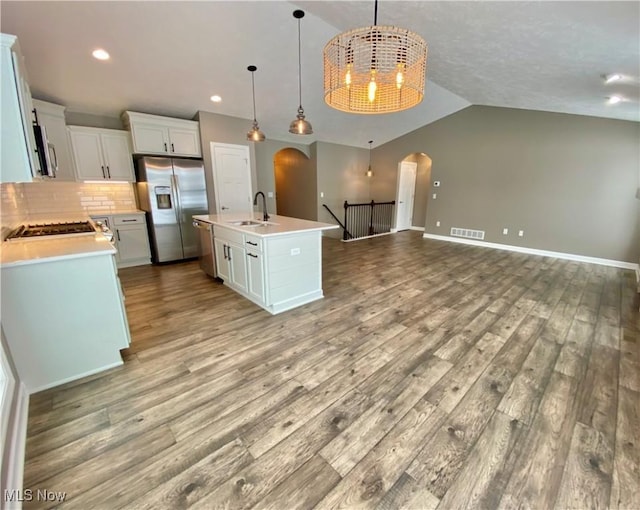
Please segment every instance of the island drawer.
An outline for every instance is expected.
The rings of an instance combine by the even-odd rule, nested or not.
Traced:
[[[256,251],[263,251],[263,241],[261,237],[248,234],[245,234],[245,248],[250,249]]]
[[[213,227],[214,237],[226,241],[235,243],[241,246],[244,246],[244,233],[240,232],[227,228],[214,225]]]

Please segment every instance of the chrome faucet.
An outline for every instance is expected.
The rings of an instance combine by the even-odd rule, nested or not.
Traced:
[[[267,212],[266,198],[263,192],[260,191],[255,194],[254,198],[253,203],[254,206],[258,205],[258,195],[262,195],[263,209],[263,221],[268,221],[270,217]]]

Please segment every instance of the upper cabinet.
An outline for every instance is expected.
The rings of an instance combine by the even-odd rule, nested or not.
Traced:
[[[200,142],[199,127],[199,122],[125,111],[122,115],[123,123],[131,132],[134,154],[158,155],[188,157],[202,157]]]
[[[34,99],[33,104],[37,121],[39,125],[45,128],[46,136],[49,143],[49,158],[57,169],[55,173],[55,177],[56,181],[75,181],[75,176],[73,162],[69,137],[66,125],[64,112],[66,107],[51,103]]]
[[[131,150],[129,140],[129,135],[126,131],[76,126],[68,126],[73,155],[75,161],[76,173],[78,180],[111,180],[135,182]]]
[[[2,149],[0,153],[0,182],[28,182],[39,176],[40,168],[36,148],[32,119],[32,101],[23,60],[16,36],[0,34],[0,88],[1,92],[0,97],[1,105],[0,114]]]

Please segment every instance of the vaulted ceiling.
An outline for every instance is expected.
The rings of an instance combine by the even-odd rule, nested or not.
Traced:
[[[268,138],[306,143],[318,140],[364,147],[371,138],[376,146],[473,104],[490,105],[640,121],[640,2],[483,2],[379,1],[378,24],[399,26],[419,32],[429,44],[426,96],[422,103],[413,109],[393,114],[363,116],[339,112],[328,107],[323,100],[322,51],[327,40],[344,30],[373,24],[373,2],[344,1],[110,2],[15,2],[3,0],[0,6],[0,30],[17,35],[25,57],[33,96],[65,105],[71,111],[116,117],[125,109],[191,119],[199,109],[248,119],[252,118],[250,63],[258,67],[255,77],[258,122]],[[315,133],[303,138],[288,133],[288,125],[295,117],[298,104],[297,75],[297,22],[291,13],[301,7],[307,14],[302,21],[303,106]],[[90,52],[98,46],[108,50],[112,58],[104,63],[93,59]],[[619,72],[624,78],[615,84],[605,85],[602,75]],[[617,93],[626,100],[616,105],[607,104],[607,97]],[[216,105],[208,99],[215,93],[224,98]]]

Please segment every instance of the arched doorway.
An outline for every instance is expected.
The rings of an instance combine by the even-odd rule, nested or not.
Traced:
[[[277,152],[274,156],[274,170],[276,194],[276,210],[278,215],[317,221],[317,172],[314,164],[307,156],[298,149],[286,148]]]
[[[413,153],[408,155],[399,162],[396,197],[396,229],[401,230],[411,228],[424,229],[426,222],[427,209],[431,191],[431,175],[432,161],[430,157],[424,153]]]

